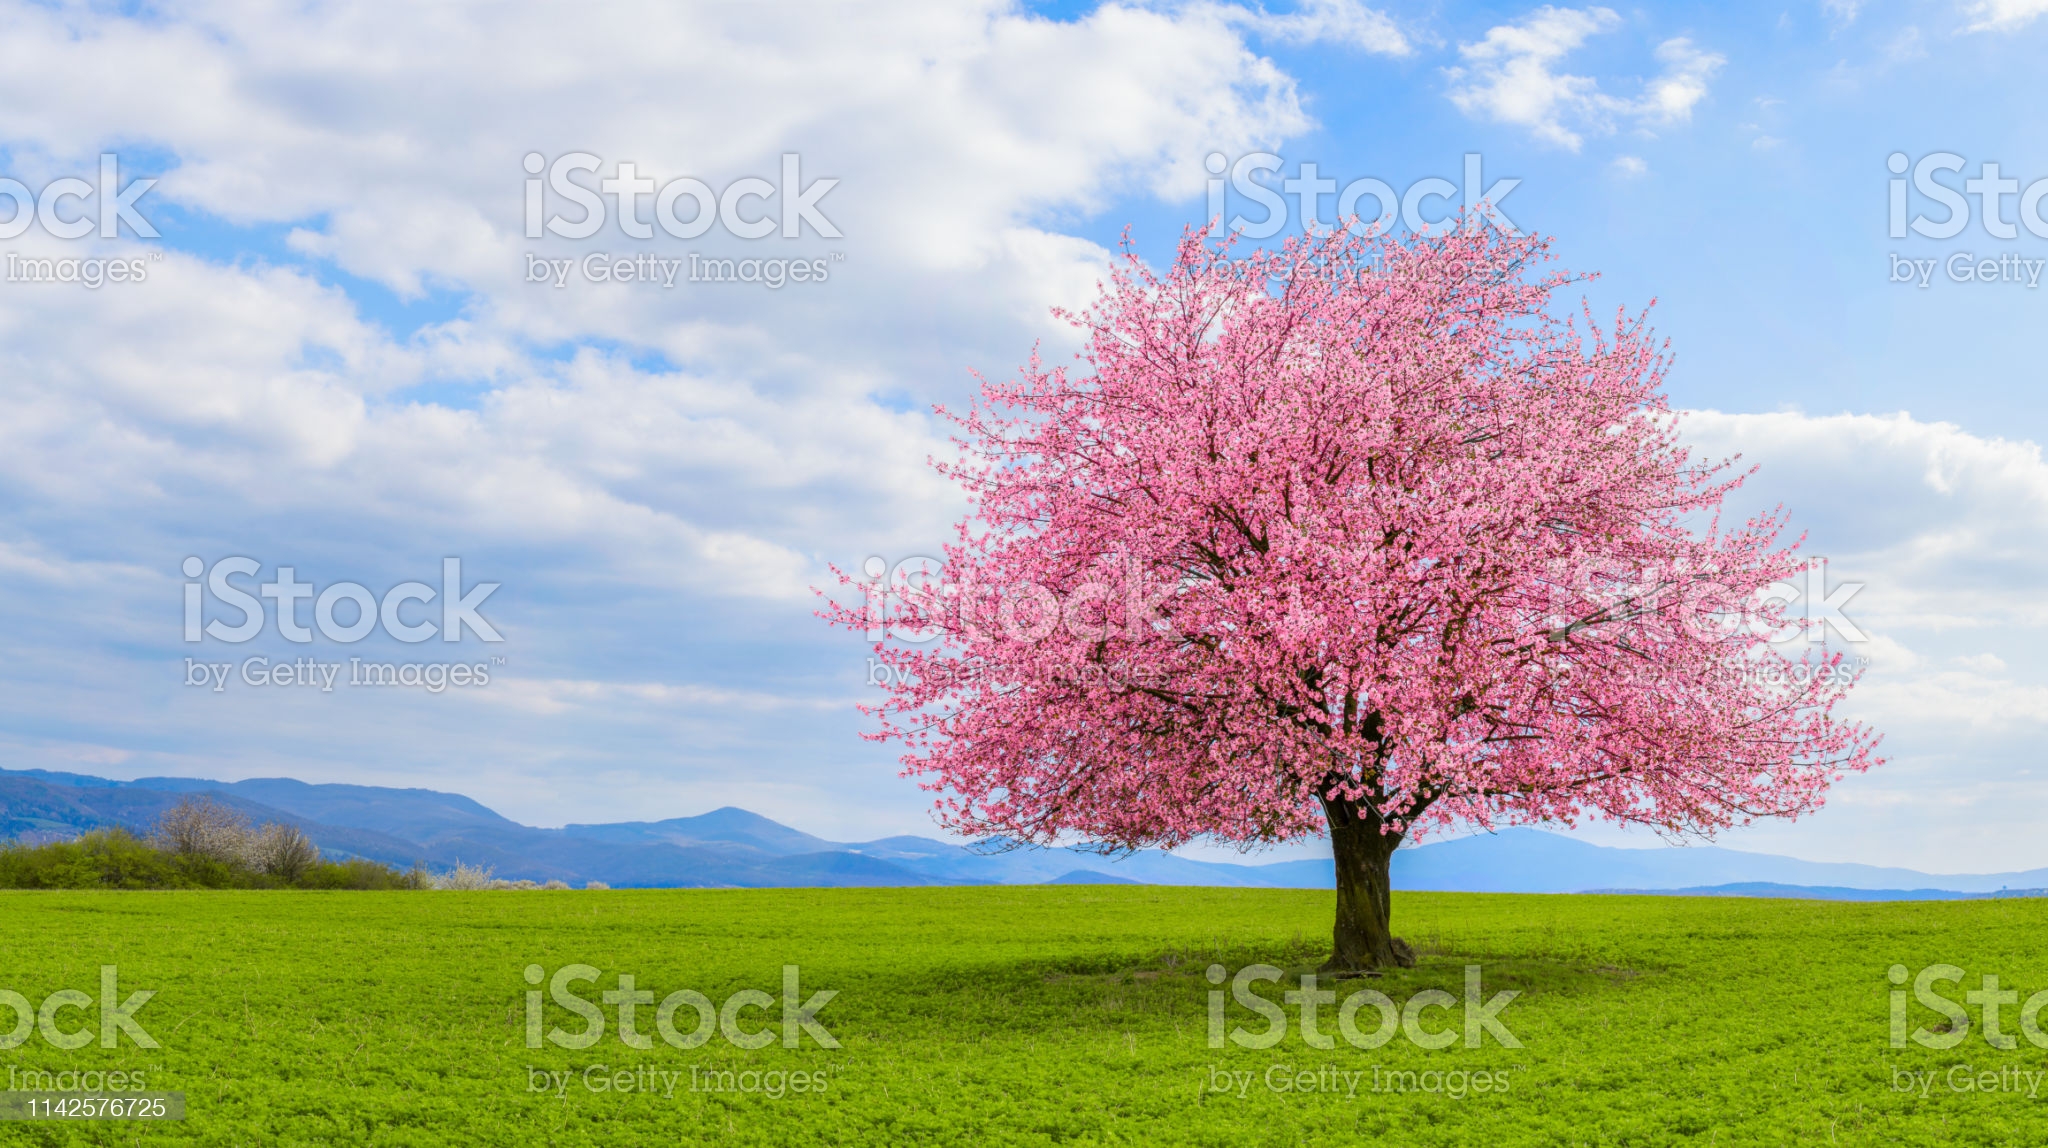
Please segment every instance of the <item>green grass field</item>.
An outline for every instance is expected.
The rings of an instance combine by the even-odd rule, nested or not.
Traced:
[[[1950,963],[1969,973],[1944,993],[1957,1001],[1988,972],[2025,997],[2048,986],[2048,901],[1991,901],[1878,905],[1714,899],[1397,894],[1396,926],[1422,953],[1418,969],[1335,986],[1340,997],[1368,986],[1399,1002],[1428,987],[1462,993],[1466,964],[1482,965],[1486,993],[1521,991],[1498,1015],[1522,1046],[1424,1049],[1399,1036],[1375,1049],[1310,1047],[1294,1024],[1273,1048],[1209,1047],[1209,963],[1307,968],[1319,958],[1332,904],[1329,893],[1128,887],[1022,887],[916,890],[0,893],[0,985],[36,1003],[67,987],[97,997],[101,964],[117,965],[121,993],[157,990],[135,1017],[161,1048],[54,1048],[38,1034],[0,1056],[17,1081],[21,1071],[142,1070],[149,1091],[183,1091],[189,1112],[182,1122],[0,1124],[8,1143],[380,1144],[830,1144],[1551,1145],[1930,1144],[2038,1146],[2048,1142],[2048,1081],[2042,1048],[1994,1049],[1975,1026],[1954,1050],[1889,1047],[1887,968]],[[783,965],[800,965],[803,994],[836,990],[816,1019],[841,1045],[741,1049],[719,1036],[694,1049],[627,1047],[607,1006],[605,1036],[589,1049],[527,1048],[524,968],[584,963],[605,973],[576,991],[594,1001],[625,971],[659,998],[687,987],[718,1003],[744,988],[780,994]],[[591,1091],[592,1065],[653,1083],[653,1091]],[[1421,1014],[1423,1029],[1463,1030],[1457,1008]],[[98,1011],[64,1011],[56,1029],[98,1028]],[[740,1031],[781,1024],[774,1010],[740,1013]],[[1259,1031],[1266,1022],[1233,1003],[1227,1023]],[[549,1004],[545,1024],[580,1029],[576,1014]],[[1940,1016],[1914,1004],[1911,1025],[1937,1026]],[[639,1006],[637,1028],[652,1033],[652,1005]],[[696,1012],[684,1006],[674,1027],[696,1028]],[[792,1071],[824,1089],[789,1090]],[[1482,1073],[1506,1090],[1469,1087]]]

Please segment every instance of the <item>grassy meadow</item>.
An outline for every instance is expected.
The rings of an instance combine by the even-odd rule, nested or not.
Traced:
[[[1396,927],[1421,953],[1418,968],[1334,985],[1338,1000],[1367,987],[1399,1004],[1430,988],[1463,995],[1467,964],[1481,965],[1485,994],[1520,992],[1495,1015],[1522,1046],[1424,1048],[1399,1035],[1375,1049],[1312,1047],[1288,1004],[1286,1037],[1270,1048],[1209,1047],[1210,965],[1286,967],[1287,982],[1257,986],[1275,1004],[1321,956],[1332,903],[1328,892],[1078,886],[872,890],[368,892],[0,892],[0,985],[35,1003],[64,988],[99,997],[101,965],[117,965],[120,995],[155,990],[134,1019],[161,1047],[55,1048],[36,1032],[0,1055],[13,1081],[30,1071],[140,1071],[149,1091],[185,1094],[183,1121],[0,1123],[8,1144],[440,1144],[1255,1145],[2040,1145],[2048,1142],[2048,1053],[2022,1038],[2011,1051],[1987,1044],[1978,1021],[1955,1049],[1890,1048],[1887,968],[1950,963],[1969,973],[1943,993],[1958,1002],[1990,972],[2022,999],[2048,986],[2048,900],[1875,904],[1643,897],[1396,894]],[[626,972],[655,1001],[690,988],[715,1007],[748,988],[781,996],[785,964],[800,967],[800,996],[834,990],[815,1020],[840,1045],[742,1048],[715,1033],[699,1048],[629,1047],[603,994]],[[528,980],[578,963],[604,973],[573,990],[602,1008],[607,1028],[590,1048],[527,1047]],[[780,1005],[736,1012],[736,1031],[782,1032]],[[1420,1030],[1463,1031],[1462,1005],[1418,1013]],[[55,1029],[100,1031],[98,1009],[60,1012]],[[584,1026],[572,1010],[548,1003],[543,1024],[566,1033]],[[1260,1032],[1266,1020],[1232,1002],[1226,1024]],[[653,1034],[655,1004],[637,1004],[636,1032]],[[700,1015],[685,1001],[671,1027],[697,1030]],[[1915,1003],[1910,1024],[1937,1028],[1944,1018]],[[1335,1034],[1336,1004],[1320,1005],[1319,1031]],[[2004,1032],[2019,1033],[2018,1006],[2005,1006]],[[1381,1014],[1364,1007],[1357,1028],[1374,1031]]]

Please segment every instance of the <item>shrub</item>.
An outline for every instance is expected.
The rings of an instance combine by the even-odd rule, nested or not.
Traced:
[[[169,853],[155,848],[119,828],[91,831],[74,840],[30,846],[15,844],[0,851],[0,884],[10,888],[45,889],[110,888],[186,888],[225,887],[231,876],[227,866],[198,855]]]
[[[294,884],[302,888],[358,890],[432,889],[431,877],[422,869],[416,867],[410,871],[402,871],[360,858],[353,858],[343,862],[321,862],[312,866]]]
[[[247,838],[244,857],[253,869],[289,882],[296,882],[322,860],[320,851],[306,835],[296,827],[270,822],[254,835]]]
[[[454,869],[434,879],[433,887],[442,890],[471,891],[491,888],[493,881],[491,870],[487,867],[465,865],[458,861]]]
[[[250,834],[247,818],[208,796],[183,798],[160,816],[150,838],[151,844],[162,851],[187,857],[203,857],[226,863],[232,863],[244,859],[248,851]]]
[[[172,833],[166,834],[162,823],[148,841],[117,828],[91,831],[75,839],[37,844],[13,843],[0,848],[0,889],[237,889],[276,888],[333,889],[417,889],[429,887],[424,869],[405,872],[360,858],[338,863],[320,860],[317,849],[296,830],[272,825],[243,844],[269,842],[278,863],[267,868],[250,859],[256,849],[220,856],[219,822],[202,814],[173,820]],[[182,843],[183,850],[166,847]]]

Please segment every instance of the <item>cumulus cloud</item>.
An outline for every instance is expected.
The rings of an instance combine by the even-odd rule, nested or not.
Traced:
[[[130,20],[88,9],[13,7],[0,20],[0,136],[52,154],[85,157],[108,141],[143,142],[173,151],[178,164],[155,194],[233,221],[298,223],[300,246],[407,292],[434,278],[495,290],[511,278],[520,236],[519,160],[529,151],[586,150],[661,177],[772,175],[782,152],[801,151],[809,172],[842,179],[829,202],[881,257],[919,264],[979,265],[996,253],[998,234],[1045,211],[1088,210],[1125,185],[1181,193],[1200,189],[1199,156],[1298,131],[1306,125],[1291,80],[1244,46],[1229,10],[1197,7],[1174,13],[1108,3],[1073,23],[1025,16],[1005,2],[934,4],[903,1],[814,13],[764,36],[757,10],[743,3],[609,5],[591,13],[541,7],[514,15],[451,7],[396,24],[340,5],[267,10],[222,3]],[[1330,2],[1301,15],[1319,36],[1370,26],[1367,10]]]
[[[1828,579],[1864,584],[1845,611],[1873,640],[1851,654],[1870,659],[1874,672],[1855,698],[1858,708],[1889,723],[1904,723],[1933,737],[1969,731],[2038,731],[2048,718],[2048,694],[2026,682],[2040,679],[2042,630],[2048,629],[2048,605],[2027,588],[2048,583],[2048,466],[2037,443],[1976,436],[1948,423],[1918,421],[1907,415],[1729,414],[1693,411],[1685,422],[1689,439],[1714,457],[1738,454],[1761,468],[1741,497],[1752,510],[1781,503],[1793,510],[1795,527],[1811,532],[1805,550],[1828,560]]]
[[[1398,52],[1399,32],[1356,3],[1321,2],[1253,29],[1240,8],[1106,4],[1073,21],[1043,20],[1007,2],[884,2],[766,26],[749,3],[423,11],[397,22],[340,6],[252,7],[226,2],[143,13],[66,6],[0,5],[0,133],[13,175],[33,181],[95,170],[100,150],[160,179],[145,207],[178,215],[160,245],[20,236],[10,253],[144,258],[149,281],[97,289],[13,285],[0,299],[0,600],[15,623],[0,646],[0,712],[11,713],[10,764],[116,762],[127,772],[422,783],[471,791],[531,820],[561,820],[586,771],[677,801],[686,788],[770,810],[795,801],[821,818],[916,830],[921,802],[883,799],[894,766],[853,736],[861,650],[808,616],[829,564],[929,551],[963,505],[925,464],[951,447],[929,404],[966,395],[971,367],[1006,373],[1040,341],[1056,356],[1072,337],[1046,307],[1084,302],[1108,264],[1102,246],[1071,234],[1073,221],[1129,196],[1200,194],[1203,155],[1269,144],[1309,126],[1292,79],[1246,44],[1248,34]],[[178,641],[179,564],[236,553],[315,581],[390,586],[462,556],[469,579],[503,582],[487,613],[509,635],[491,692],[468,696],[215,694],[181,685],[183,658],[259,653],[187,648]],[[801,182],[838,180],[818,206],[844,236],[634,240],[615,221],[587,242],[525,237],[522,158],[586,151],[660,179],[777,179],[795,154]],[[831,272],[823,286],[552,284],[531,281],[528,259],[691,255],[814,258]],[[786,766],[735,780],[737,760]]]
[[[1725,57],[1701,50],[1684,37],[1665,40],[1655,51],[1664,71],[1646,83],[1640,96],[1626,99],[1601,92],[1597,79],[1561,71],[1558,65],[1593,36],[1620,28],[1621,16],[1607,8],[1568,9],[1546,6],[1515,23],[1495,26],[1479,41],[1459,46],[1465,64],[1447,70],[1450,100],[1468,115],[1526,127],[1538,138],[1576,152],[1583,143],[1582,131],[1610,132],[1618,120],[1645,127],[1665,125],[1689,119],[1692,110],[1708,93],[1708,79],[1726,62]]]
[[[1003,371],[1048,333],[1047,304],[1083,302],[1107,263],[1103,249],[1044,225],[1043,215],[1090,211],[1131,190],[1178,194],[1200,189],[1199,156],[1275,138],[1306,126],[1291,80],[1247,48],[1225,12],[1106,5],[1073,23],[1033,18],[994,0],[978,4],[884,4],[800,21],[766,37],[748,4],[610,6],[599,12],[438,10],[398,24],[330,6],[263,11],[225,3],[130,19],[95,9],[12,7],[0,12],[0,138],[59,167],[137,142],[173,157],[152,196],[238,225],[290,227],[287,249],[314,262],[298,269],[175,251],[147,286],[76,299],[17,292],[0,311],[16,367],[5,384],[21,417],[7,425],[14,481],[49,495],[108,500],[173,486],[224,503],[365,508],[430,501],[435,517],[541,539],[573,534],[711,573],[678,578],[737,593],[798,594],[818,555],[883,522],[926,522],[954,506],[921,465],[943,443],[921,411],[932,397],[958,395],[968,364]],[[801,180],[838,179],[822,206],[848,239],[821,247],[775,238],[714,253],[842,257],[829,290],[552,288],[527,282],[528,255],[576,259],[611,245],[681,259],[683,244],[663,238],[637,249],[613,226],[584,245],[524,238],[521,157],[582,149],[662,177],[779,176],[784,153],[801,155]],[[462,300],[461,315],[403,339],[363,317],[321,264],[384,284],[404,299],[440,288]],[[1367,9],[1324,3],[1302,13],[1301,35],[1348,36],[1372,25]]]
[[[1045,305],[1085,301],[1108,257],[1072,223],[1129,195],[1199,196],[1204,155],[1266,145],[1310,127],[1294,84],[1246,38],[1403,54],[1413,45],[1376,9],[1324,0],[1275,16],[1247,7],[1110,5],[1063,23],[985,3],[880,3],[765,29],[748,3],[484,13],[430,6],[399,22],[345,7],[200,5],[142,15],[67,6],[0,6],[0,137],[20,178],[89,171],[103,148],[162,174],[153,198],[205,226],[168,235],[146,283],[99,289],[9,284],[0,317],[0,600],[11,623],[0,641],[0,749],[13,765],[430,785],[472,792],[529,821],[610,820],[608,783],[675,811],[734,801],[848,837],[924,827],[886,752],[861,744],[843,700],[865,688],[861,646],[808,616],[827,563],[930,552],[962,505],[924,463],[949,447],[928,403],[962,398],[970,365],[1001,375],[1043,338],[1050,359],[1067,348]],[[1795,507],[1836,577],[1867,583],[1851,613],[1871,631],[1867,711],[1895,724],[1908,779],[1945,744],[1971,744],[2002,770],[2039,730],[2043,608],[2024,591],[2048,576],[2048,482],[2038,448],[1907,417],[1700,414],[1694,441],[1766,463],[1750,493]],[[231,554],[298,567],[300,577],[390,586],[460,555],[471,578],[504,582],[488,611],[509,637],[489,695],[216,694],[183,686],[179,562]],[[521,157],[575,150],[721,186],[800,155],[804,178],[840,180],[822,203],[844,240],[764,238],[759,249],[838,259],[823,289],[558,287],[527,281],[525,257],[689,253],[670,240],[524,238]],[[1722,60],[1682,39],[1657,49],[1662,73],[1626,99],[1564,68],[1572,51],[1621,25],[1613,11],[1546,8],[1463,47],[1452,96],[1468,114],[1520,125],[1563,147],[1622,123],[1652,129],[1690,116]],[[125,240],[60,243],[29,233],[10,252],[146,258],[151,249]],[[1847,798],[1883,807],[1886,781]],[[418,322],[379,317],[415,304]]]
[[[1708,79],[1726,62],[1725,56],[1700,50],[1688,39],[1680,37],[1664,41],[1656,50],[1656,57],[1664,66],[1663,72],[1647,84],[1645,94],[1626,110],[1647,122],[1666,124],[1688,121],[1693,108],[1708,95]]]
[[[2048,579],[2048,462],[2035,442],[1972,434],[1953,425],[1897,415],[1701,412],[1686,413],[1683,434],[1700,455],[1759,468],[1733,499],[1732,509],[1746,515],[1782,506],[1790,512],[1793,536],[1804,532],[1803,553],[1825,560],[1826,594],[1861,585],[1840,608],[1868,640],[1834,644],[1864,675],[1847,702],[1847,714],[1884,732],[1885,767],[1838,782],[1824,812],[1796,823],[1765,823],[1721,838],[1730,847],[1806,857],[1908,866],[1930,872],[1992,872],[2043,864],[2033,813],[2048,796],[2036,749],[2048,731],[2047,613],[2035,589]]]
[[[1259,35],[1299,45],[1320,42],[1342,45],[1373,53],[1404,57],[1412,53],[1413,47],[1395,23],[1383,13],[1367,7],[1355,0],[1307,0],[1297,11],[1283,14],[1246,11],[1242,19]]]
[[[1542,139],[1576,150],[1582,138],[1563,124],[1566,117],[1599,108],[1601,99],[1595,79],[1556,72],[1553,67],[1592,35],[1619,27],[1620,17],[1608,8],[1579,10],[1544,7],[1516,24],[1495,26],[1480,42],[1461,45],[1460,52],[1468,64],[1449,70],[1451,101],[1467,114],[1525,126]]]
[[[2006,31],[2024,27],[2048,12],[2048,0],[1972,0],[1962,5],[1964,14],[1973,21],[1966,27],[1967,31]]]

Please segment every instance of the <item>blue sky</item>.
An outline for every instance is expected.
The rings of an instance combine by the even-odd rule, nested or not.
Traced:
[[[610,6],[598,13],[437,10],[402,28],[320,4],[262,16],[204,4],[130,14],[78,6],[1,6],[0,172],[35,190],[119,155],[122,179],[158,179],[136,204],[162,236],[60,239],[38,225],[0,243],[0,255],[143,261],[143,283],[0,283],[8,419],[0,420],[0,763],[116,775],[285,776],[459,790],[532,824],[677,816],[735,803],[837,840],[935,832],[888,750],[860,741],[865,649],[810,617],[827,566],[934,552],[962,505],[923,465],[945,442],[928,408],[1071,338],[1046,308],[1084,303],[1123,231],[1152,259],[1206,212],[1206,157],[1280,156],[1280,178],[1461,179],[1465,154],[1518,185],[1501,206],[1519,226],[1550,235],[1598,313],[1648,303],[1678,357],[1669,388],[1701,448],[1761,463],[1744,505],[1786,504],[1835,579],[1863,584],[1848,610],[1869,635],[1859,713],[1886,729],[1892,765],[1844,784],[1818,818],[1737,833],[1727,843],[1823,859],[1981,870],[2048,865],[2027,811],[2048,793],[2034,753],[2048,721],[2040,588],[2048,570],[2042,286],[1949,282],[1949,258],[2048,260],[2048,238],[1988,228],[1974,195],[1970,225],[1953,238],[1890,237],[1887,157],[1955,153],[1964,166],[1936,177],[1959,192],[1991,162],[2021,188],[2048,177],[2048,136],[2036,93],[2048,26],[2044,0],[1633,7],[1429,6],[1319,0],[1299,6],[887,4],[793,28],[767,25],[746,5]],[[438,581],[444,557],[498,588],[481,608],[506,641],[314,643],[181,641],[182,560],[237,555],[325,587]],[[720,192],[800,156],[799,186],[835,178],[794,235],[634,238],[612,217],[590,238],[525,237],[523,157],[583,152],[666,183],[689,176]],[[186,662],[371,658],[484,662],[491,684],[448,691],[187,686]],[[823,282],[589,283],[586,258],[815,263]],[[1889,281],[1894,258],[1937,261],[1928,287]],[[573,262],[563,285],[533,281],[536,259]],[[781,209],[765,197],[739,205],[741,220]],[[1908,216],[1944,214],[1913,189]],[[578,213],[548,189],[544,215]]]

